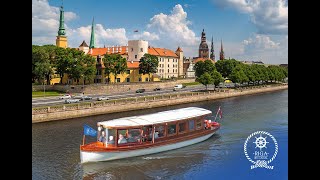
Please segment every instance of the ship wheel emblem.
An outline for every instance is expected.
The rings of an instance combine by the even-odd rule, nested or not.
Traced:
[[[256,141],[252,143],[255,143],[256,145],[255,149],[256,148],[260,148],[260,152],[262,149],[263,148],[268,148],[266,146],[268,142],[266,140],[267,137],[264,138],[264,136],[263,138],[261,133],[260,136],[261,137],[255,137],[256,139]]]

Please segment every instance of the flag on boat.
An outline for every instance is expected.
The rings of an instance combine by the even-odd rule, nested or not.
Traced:
[[[89,126],[89,125],[84,124],[83,128],[84,126],[84,135],[92,136],[96,137],[94,136],[97,136],[97,131]]]

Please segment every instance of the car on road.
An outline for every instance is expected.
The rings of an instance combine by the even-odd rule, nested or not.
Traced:
[[[61,99],[70,99],[71,97],[71,95],[69,94],[65,94],[62,96],[58,98]]]
[[[81,96],[83,97],[79,100],[92,100],[92,97],[88,96]]]
[[[104,96],[99,97],[97,99],[98,101],[109,100],[111,98]]]
[[[183,88],[185,87],[181,84],[177,84],[179,85],[175,85],[173,89],[173,91],[175,91]]]
[[[158,87],[153,90],[155,91],[160,91],[162,89]]]
[[[79,99],[66,99],[65,102],[67,104],[73,103],[77,103],[81,100]]]
[[[145,89],[140,89],[136,90],[136,93],[141,93],[145,92]]]

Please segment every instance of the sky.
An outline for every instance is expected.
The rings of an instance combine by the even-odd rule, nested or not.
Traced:
[[[121,45],[123,46],[128,44],[128,40],[133,40],[140,39],[148,41],[150,46],[170,49],[175,51],[180,45],[186,57],[197,57],[199,45],[201,40],[201,33],[204,28],[209,46],[211,46],[211,39],[213,36],[214,50],[216,58],[218,60],[222,41],[225,54],[225,58],[234,58],[238,60],[257,61],[261,61],[267,64],[277,64],[288,63],[288,0],[125,0],[117,1],[95,0],[63,0],[63,5],[65,13],[65,25],[68,42],[68,47],[78,47],[84,39],[89,45],[90,40],[91,26],[93,18],[95,23],[95,39],[97,47]],[[55,41],[59,26],[59,8],[62,4],[62,0],[32,0],[32,44],[38,45],[51,44],[55,44]]]

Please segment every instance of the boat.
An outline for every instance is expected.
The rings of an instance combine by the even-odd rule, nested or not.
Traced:
[[[80,145],[80,157],[81,163],[97,162],[102,161],[107,161],[145,155],[152,154],[175,149],[180,148],[204,141],[216,133],[220,127],[220,123],[207,119],[212,115],[212,111],[203,108],[195,107],[188,107],[179,109],[160,112],[151,114],[121,118],[100,122],[97,123],[97,132],[96,130],[97,141],[85,144],[85,134],[84,136],[82,145]],[[96,131],[91,128],[91,132]],[[220,106],[217,115],[220,110]]]

